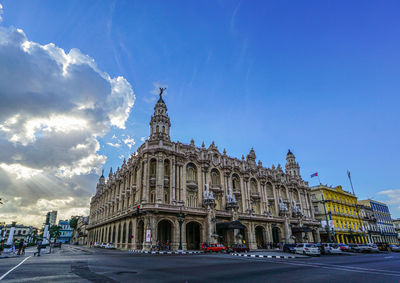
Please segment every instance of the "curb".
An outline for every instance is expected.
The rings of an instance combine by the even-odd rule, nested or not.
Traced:
[[[203,254],[203,252],[201,251],[184,251],[180,252],[176,251],[149,251],[133,250],[129,250],[129,252],[139,254],[149,254],[166,255],[186,255],[199,254]]]
[[[266,255],[261,255],[247,254],[243,254],[233,253],[230,255],[237,256],[247,257],[256,258],[274,258],[287,259],[291,259],[298,258],[295,256],[282,256]]]

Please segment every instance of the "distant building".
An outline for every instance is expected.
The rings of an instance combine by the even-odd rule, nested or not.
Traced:
[[[368,239],[369,243],[375,243],[379,242],[380,232],[377,225],[377,220],[374,216],[374,214],[372,208],[368,206],[360,204],[358,204],[360,217],[362,221],[363,225],[363,231],[368,235]]]
[[[393,244],[398,243],[397,236],[391,217],[389,209],[386,204],[373,200],[367,199],[369,200],[359,200],[359,204],[371,207],[375,217],[377,221],[377,226],[380,234],[377,238],[377,243],[388,243]]]
[[[15,224],[15,228],[14,232],[13,239],[19,242],[22,239],[27,242],[32,242],[34,239],[34,235],[37,234],[37,228],[30,226],[21,225]],[[10,234],[10,229],[11,231],[12,224],[6,224],[8,225],[0,226],[1,233],[0,234],[0,239],[3,240],[7,240]]]
[[[321,221],[322,227],[320,231],[321,239],[324,242],[328,242],[330,237],[333,242],[344,243],[366,243],[368,242],[366,233],[362,230],[362,222],[359,215],[357,204],[357,197],[351,193],[343,190],[341,186],[333,187],[322,185],[310,187],[311,191],[311,199],[313,204],[314,214],[317,219]]]
[[[44,223],[49,224],[49,228],[50,227],[54,225],[56,225],[57,217],[57,211],[50,211],[52,212],[48,212],[46,216],[46,222]]]
[[[63,243],[71,243],[71,239],[73,235],[73,229],[70,227],[69,222],[68,220],[60,220],[58,224],[58,225],[60,228],[60,232],[59,241]]]
[[[396,219],[393,219],[392,221],[394,225],[395,231],[397,234],[397,238],[400,244],[400,218]]]
[[[74,229],[73,234],[72,243],[76,243],[80,245],[87,245],[87,238],[88,234],[87,229],[86,229],[89,222],[89,218],[90,217],[86,216],[87,217],[81,216],[76,217],[78,218],[76,229]]]

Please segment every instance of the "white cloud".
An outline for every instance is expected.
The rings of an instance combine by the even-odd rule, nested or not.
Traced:
[[[16,221],[38,225],[42,223],[46,212],[54,207],[62,218],[80,212],[88,213],[89,200],[94,191],[96,181],[102,165],[106,162],[106,157],[98,153],[100,146],[98,139],[106,134],[112,126],[123,129],[135,100],[131,85],[122,77],[111,78],[106,72],[99,70],[94,59],[82,53],[76,48],[67,52],[51,43],[44,45],[28,40],[23,31],[12,27],[8,28],[0,26],[0,178],[1,196],[4,200],[0,217],[4,222]],[[0,18],[2,8],[0,3]]]
[[[123,139],[123,141],[129,148],[130,150],[135,144],[135,140],[129,136],[128,135],[126,139]]]
[[[0,2],[0,24],[2,22],[3,8],[2,4]]]
[[[119,155],[119,159],[122,159],[120,160],[124,159],[124,155]]]
[[[115,143],[107,142],[106,144],[112,147],[119,148],[121,144],[119,143]]]
[[[389,205],[394,207],[394,208],[400,212],[400,189],[393,189],[391,190],[386,190],[378,192],[378,195],[381,195],[387,198],[388,199],[384,200],[382,201]]]
[[[143,142],[145,142],[145,141],[147,137],[145,136],[143,137],[142,137],[139,139]]]

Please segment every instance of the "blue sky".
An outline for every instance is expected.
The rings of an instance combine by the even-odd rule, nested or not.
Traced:
[[[400,115],[399,110],[400,22],[398,1],[367,2],[363,1],[83,1],[3,1],[3,27],[20,27],[31,41],[44,45],[51,42],[68,52],[74,47],[94,59],[99,69],[114,77],[122,76],[131,84],[136,99],[123,129],[113,126],[99,137],[101,147],[98,153],[108,157],[104,167],[106,171],[121,164],[121,155],[126,156],[141,144],[141,137],[148,136],[150,118],[156,97],[152,92],[157,85],[168,86],[166,100],[172,124],[171,138],[188,144],[192,137],[199,146],[203,140],[208,146],[213,140],[221,151],[224,147],[231,156],[240,157],[254,147],[257,157],[266,166],[279,163],[283,166],[288,148],[293,151],[300,165],[303,177],[313,185],[318,184],[316,179],[310,179],[310,175],[318,170],[322,183],[341,185],[350,190],[346,170],[351,169],[356,194],[361,198],[371,197],[389,203],[393,217],[400,217],[399,159]],[[131,149],[123,141],[128,136],[137,142]],[[106,144],[121,144],[118,148]]]

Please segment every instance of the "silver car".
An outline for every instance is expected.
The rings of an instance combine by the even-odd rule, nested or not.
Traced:
[[[320,251],[316,245],[308,243],[297,243],[295,249],[295,253],[307,255],[311,255],[320,256]]]

